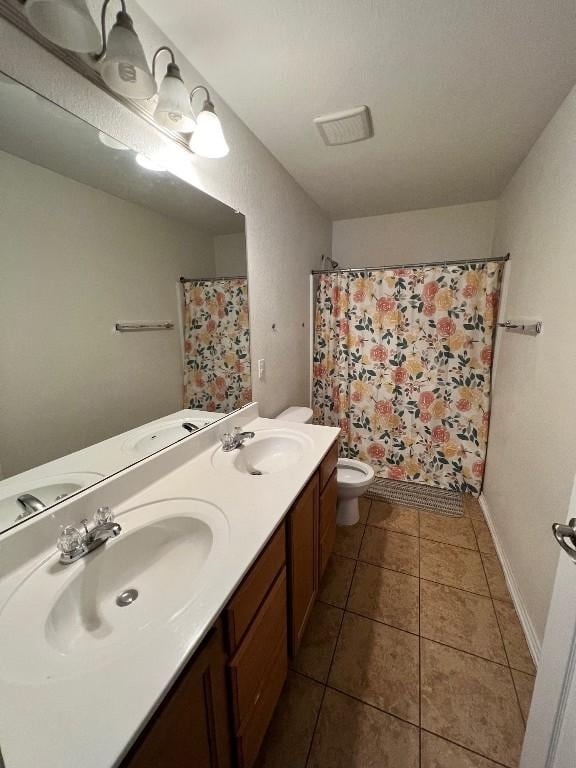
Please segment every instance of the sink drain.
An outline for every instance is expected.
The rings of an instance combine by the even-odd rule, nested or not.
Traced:
[[[132,588],[124,591],[117,596],[116,600],[116,604],[120,607],[124,607],[129,605],[133,603],[138,597],[138,591]]]

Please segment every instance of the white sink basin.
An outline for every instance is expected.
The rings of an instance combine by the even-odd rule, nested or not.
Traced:
[[[264,430],[257,432],[254,438],[247,439],[241,448],[226,453],[220,448],[215,451],[212,458],[212,464],[217,469],[232,469],[241,473],[256,476],[271,474],[284,471],[298,463],[308,449],[313,445],[309,437],[298,432],[284,429],[280,430]]]
[[[4,497],[0,499],[0,530],[9,527],[19,518],[23,520],[27,517],[24,509],[17,498],[25,494],[35,495],[47,508],[58,501],[91,485],[102,479],[105,475],[95,472],[73,472],[65,474],[29,480],[20,487],[16,487],[12,483],[10,493]]]
[[[94,667],[115,662],[154,632],[167,632],[169,624],[200,596],[215,568],[220,566],[228,544],[229,534],[227,519],[219,508],[205,501],[179,498],[165,500],[138,507],[118,515],[116,519],[122,527],[120,535],[72,565],[60,565],[57,554],[52,556],[25,578],[0,611],[0,677],[20,682],[31,682],[59,678],[71,679],[93,671]],[[138,594],[133,602],[122,606],[117,600],[130,589]]]
[[[165,421],[139,430],[128,440],[122,446],[124,451],[138,457],[146,456],[174,443],[192,433],[183,427],[183,423],[189,423],[199,428],[211,423],[211,419],[199,417],[191,417]]]

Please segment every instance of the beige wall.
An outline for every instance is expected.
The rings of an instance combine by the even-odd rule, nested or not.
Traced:
[[[484,202],[337,221],[333,222],[333,256],[342,267],[378,266],[388,264],[461,259],[485,258],[490,255],[496,214],[496,201]]]
[[[266,358],[266,379],[259,381],[253,370],[254,398],[260,402],[263,416],[275,415],[290,404],[303,404],[309,401],[309,304],[308,281],[311,268],[320,266],[320,255],[331,251],[331,224],[327,217],[245,125],[212,90],[212,97],[222,121],[231,150],[229,157],[215,161],[196,157],[182,151],[178,160],[171,165],[179,176],[245,214],[246,218],[253,367],[259,358]],[[0,69],[38,90],[118,139],[152,157],[164,146],[160,134],[154,131],[143,133],[141,120],[120,106],[111,98],[0,19]],[[171,43],[133,1],[129,10],[148,56],[161,45]],[[190,85],[209,84],[176,49],[176,54],[185,81]],[[90,0],[89,5],[96,19],[99,14],[100,3]],[[272,324],[276,324],[276,333],[270,333]]]
[[[519,595],[538,642],[542,640],[555,569],[560,550],[553,540],[550,527],[553,521],[565,521],[576,463],[576,253],[576,90],[572,91],[518,170],[499,202],[493,255],[511,252],[506,304],[503,308],[504,317],[541,319],[545,322],[542,337],[532,337],[500,332],[500,336],[484,492],[495,529],[519,591]]]
[[[178,221],[87,186],[0,151],[0,232],[2,237],[0,295],[0,466],[7,477],[182,408],[182,363],[179,327],[178,277],[182,274],[200,276],[214,274],[213,239]],[[177,325],[175,331],[124,335],[112,332],[116,321],[172,321]]]
[[[215,275],[220,276],[246,276],[247,271],[246,239],[244,233],[233,233],[235,234],[219,235],[215,236],[214,241],[214,251]]]

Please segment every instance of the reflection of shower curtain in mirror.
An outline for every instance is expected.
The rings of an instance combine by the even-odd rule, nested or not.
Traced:
[[[216,278],[209,280],[195,280],[184,283],[184,407],[211,411],[228,412],[251,401],[250,353],[249,348],[250,339],[247,278]]]
[[[483,476],[489,418],[492,342],[496,318],[502,264],[482,263],[325,274],[320,277],[316,300],[313,396],[316,423],[340,426],[342,454],[369,462],[381,477],[419,482],[453,490],[479,493]]]

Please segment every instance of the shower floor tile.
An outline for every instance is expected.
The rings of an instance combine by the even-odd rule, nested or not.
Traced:
[[[350,528],[338,528],[335,554],[331,558],[301,650],[291,672],[257,763],[258,768],[372,768],[496,768],[517,766],[533,687],[535,670],[521,626],[515,612],[489,531],[476,498],[464,497],[465,516],[456,520],[425,512],[362,499],[360,523]]]

